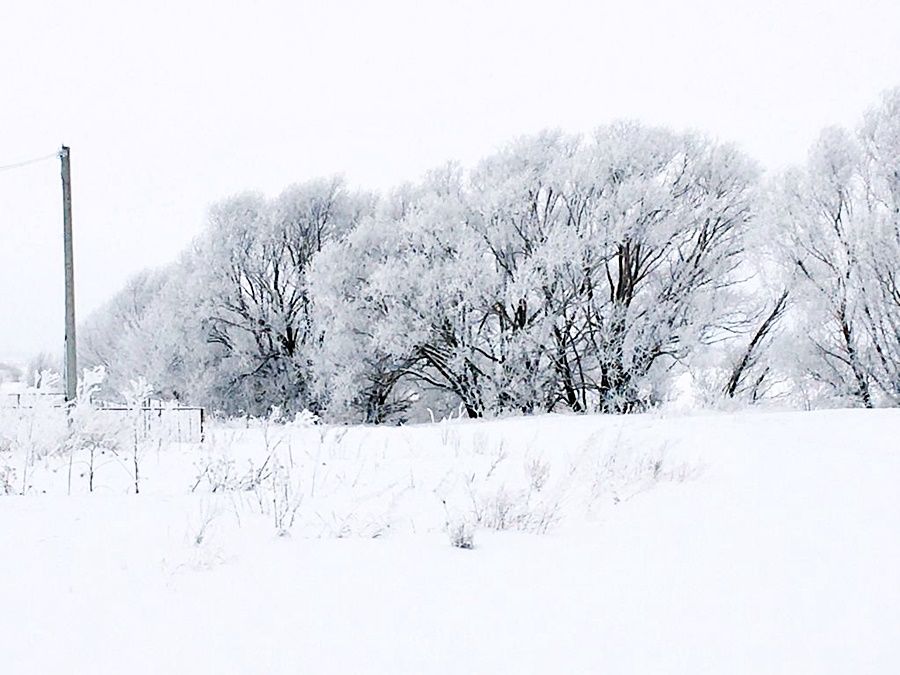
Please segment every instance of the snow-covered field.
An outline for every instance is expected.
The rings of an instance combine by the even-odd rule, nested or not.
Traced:
[[[140,494],[134,495],[134,447],[95,452],[93,493],[88,493],[89,451],[61,455],[39,459],[27,473],[21,452],[0,453],[12,485],[28,494],[0,498],[0,674],[29,673],[900,673],[900,410],[572,417],[556,416],[474,423],[461,421],[401,428],[342,428],[270,424],[215,426],[202,446],[141,444],[138,457]],[[474,532],[474,549],[452,547],[448,528],[462,539]]]

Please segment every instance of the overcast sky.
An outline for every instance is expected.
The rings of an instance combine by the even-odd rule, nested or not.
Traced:
[[[584,2],[366,2],[176,1],[139,4],[117,0],[49,2],[3,2],[0,24],[0,165],[52,153],[63,141],[72,147],[77,307],[80,320],[110,297],[133,272],[174,259],[200,229],[208,203],[246,188],[275,192],[290,183],[341,172],[352,185],[384,189],[452,158],[470,164],[517,135],[551,127],[580,132],[622,117],[681,128],[697,128],[738,143],[772,170],[801,160],[819,129],[830,124],[852,125],[885,88],[900,84],[900,1],[713,0]],[[0,174],[0,358],[22,359],[39,350],[62,350],[61,204],[58,161],[49,160]]]

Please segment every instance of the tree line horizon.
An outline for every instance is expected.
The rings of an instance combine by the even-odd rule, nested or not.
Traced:
[[[688,381],[696,401],[777,401],[795,407],[900,405],[900,88],[885,93],[855,129],[824,129],[804,165],[768,175],[738,147],[708,137],[627,121],[600,126],[591,137],[548,131],[516,139],[469,170],[450,163],[382,195],[348,188],[339,177],[291,185],[274,198],[247,191],[211,205],[204,231],[175,263],[138,274],[114,298],[80,325],[79,359],[85,367],[105,366],[108,396],[143,376],[161,398],[174,398],[229,415],[312,412],[327,421],[385,423],[426,420],[459,412],[471,418],[556,411],[626,413],[647,410],[677,395]]]

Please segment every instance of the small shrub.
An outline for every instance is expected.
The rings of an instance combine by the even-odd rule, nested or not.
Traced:
[[[447,532],[451,546],[466,550],[470,550],[474,549],[474,543],[475,529],[473,524],[465,520],[459,520],[447,524]]]
[[[600,458],[595,468],[592,489],[593,498],[608,497],[614,504],[627,500],[663,482],[682,482],[696,476],[701,471],[702,467],[671,460],[664,445],[647,449],[635,449],[626,444]]]
[[[520,491],[512,496],[502,485],[495,493],[473,498],[473,513],[478,524],[487,528],[501,531],[506,530],[514,530],[537,534],[546,534],[559,519],[559,502],[551,499],[533,499],[533,494],[531,490]]]
[[[278,536],[287,536],[295,523],[297,513],[303,499],[299,483],[293,479],[289,468],[283,466],[276,460],[274,464],[270,480],[260,484],[260,488],[267,491],[266,496],[270,501],[274,528]],[[259,503],[264,503],[262,496]]]
[[[530,486],[533,491],[539,492],[546,484],[550,474],[550,462],[537,458],[533,458],[526,466],[530,481]]]
[[[0,436],[0,495],[8,495],[15,494],[16,473],[14,468],[8,461],[12,456],[12,442]]]

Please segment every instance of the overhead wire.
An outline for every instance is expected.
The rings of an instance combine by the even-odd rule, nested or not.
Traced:
[[[0,172],[19,168],[40,162],[53,158],[59,158],[59,151],[46,155],[30,159],[4,165],[0,165]]]

